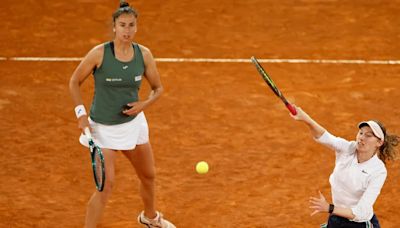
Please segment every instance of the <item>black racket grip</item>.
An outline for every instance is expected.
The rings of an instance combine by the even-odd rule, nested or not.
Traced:
[[[286,105],[286,106],[292,115],[297,115],[297,111],[296,111],[295,107],[294,107],[289,103],[287,104]]]

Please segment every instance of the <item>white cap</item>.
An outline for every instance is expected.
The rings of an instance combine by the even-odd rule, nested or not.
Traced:
[[[373,132],[374,135],[381,140],[384,141],[384,133],[382,129],[378,123],[372,120],[368,120],[370,121],[364,121],[359,123],[358,126],[360,128],[364,126],[369,126]]]

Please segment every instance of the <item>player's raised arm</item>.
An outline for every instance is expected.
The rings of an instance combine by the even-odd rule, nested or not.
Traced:
[[[291,115],[293,119],[304,122],[309,128],[312,135],[316,139],[321,137],[322,135],[326,130],[319,124],[314,120],[305,112],[299,107],[298,107],[293,104],[297,112],[297,115]]]

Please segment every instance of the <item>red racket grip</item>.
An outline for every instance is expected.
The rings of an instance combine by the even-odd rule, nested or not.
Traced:
[[[292,115],[296,115],[297,113],[296,109],[289,103],[287,104],[286,105],[287,109],[288,108]]]

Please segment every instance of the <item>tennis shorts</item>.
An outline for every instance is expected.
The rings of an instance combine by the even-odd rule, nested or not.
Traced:
[[[149,142],[149,131],[147,121],[145,116],[143,112],[141,112],[132,120],[128,122],[120,124],[112,125],[106,125],[95,122],[89,118],[88,118],[90,126],[92,130],[92,136],[95,143],[101,148],[116,150],[130,150],[134,149],[138,145],[145,144]],[[80,143],[88,148],[88,141],[85,135],[81,134],[79,138]]]
[[[359,223],[350,221],[348,219],[334,215],[330,215],[329,218],[327,226],[327,228],[380,228],[380,225],[378,220],[376,216],[374,214],[370,221],[366,222]]]

